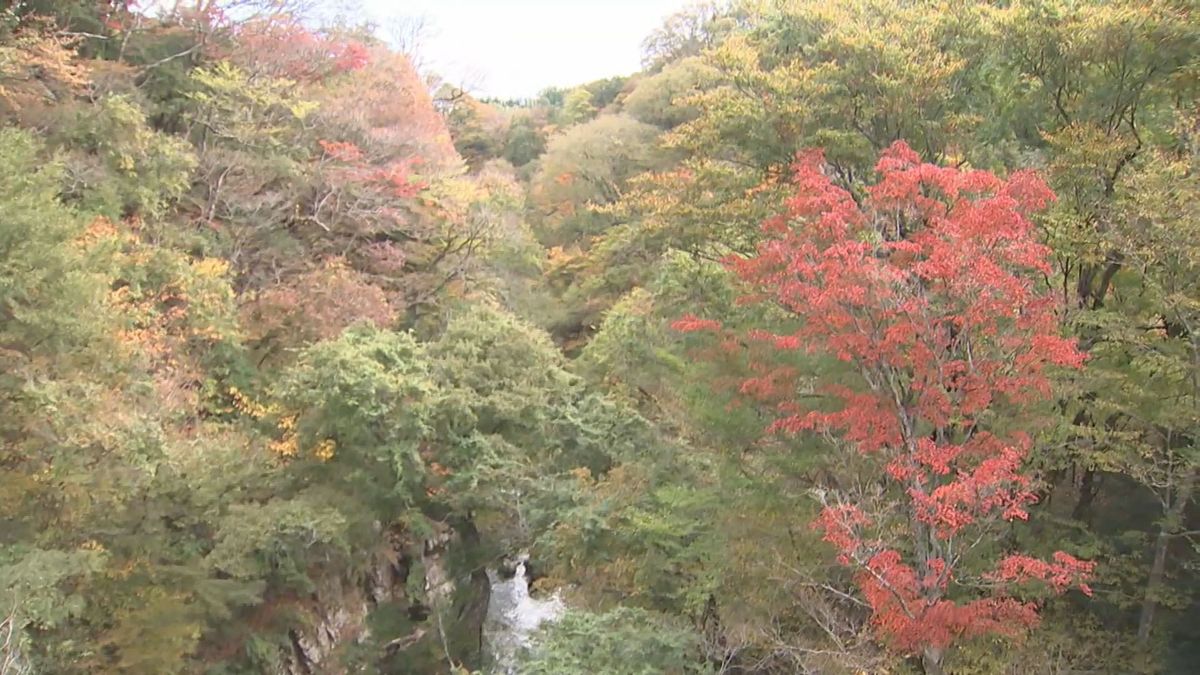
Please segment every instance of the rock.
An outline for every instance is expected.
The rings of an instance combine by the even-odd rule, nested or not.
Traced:
[[[496,572],[499,577],[504,580],[512,579],[517,572],[520,562],[519,558],[505,557],[496,565]]]
[[[483,623],[488,611],[490,584],[485,570],[450,554],[472,551],[479,537],[469,523],[458,524],[458,531],[441,523],[430,537],[420,542],[411,542],[400,528],[389,528],[381,532],[381,540],[361,578],[354,580],[335,578],[320,581],[307,611],[310,620],[289,630],[290,645],[281,656],[282,667],[278,675],[341,675],[335,653],[348,644],[365,642],[369,637],[368,618],[372,611],[386,604],[406,614],[415,627],[400,635],[379,635],[379,658],[413,659],[425,651],[440,656],[448,646],[455,660],[470,666],[478,662],[482,655]],[[420,567],[424,572],[423,597],[408,597],[410,576],[416,555],[420,557]]]
[[[359,587],[346,587],[337,580],[327,580],[320,585],[315,597],[314,622],[306,628],[294,628],[288,632],[291,642],[290,653],[283,654],[284,674],[289,675],[310,675],[314,673],[336,673],[329,662],[331,654],[342,645],[365,639],[368,633],[366,621],[371,608],[365,590]]]
[[[528,583],[531,588],[535,588],[538,580],[545,577],[540,564],[530,558],[525,561],[525,573]]]

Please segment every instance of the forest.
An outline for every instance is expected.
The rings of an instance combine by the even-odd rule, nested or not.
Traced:
[[[690,4],[645,38],[642,70],[516,100],[488,99],[421,67],[420,45],[315,0],[9,0],[0,11],[0,675],[83,674],[802,674],[856,675],[1179,674],[1200,672],[1200,10],[1197,0],[724,0]],[[548,615],[500,648],[501,589]]]

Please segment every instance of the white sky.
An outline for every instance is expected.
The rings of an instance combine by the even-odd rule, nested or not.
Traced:
[[[640,68],[641,42],[664,18],[689,4],[688,0],[360,0],[387,37],[389,17],[424,17],[427,28],[417,51],[426,68],[441,75],[453,84],[464,85],[479,95],[503,97],[532,97],[545,87],[574,85],[609,76],[630,74]]]

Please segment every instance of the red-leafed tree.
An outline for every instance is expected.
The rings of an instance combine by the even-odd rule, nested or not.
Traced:
[[[314,31],[305,27],[299,17],[282,14],[252,19],[233,25],[233,40],[225,53],[220,55],[256,74],[287,79],[306,84],[319,82],[332,76],[360,70],[371,64],[371,50],[355,37],[334,32]]]
[[[1026,585],[1041,585],[1057,593],[1084,582],[1092,566],[1060,551],[1047,560],[1004,549],[998,541],[1007,522],[1024,518],[1036,497],[1025,462],[1034,445],[1027,428],[1051,393],[1049,367],[1081,367],[1084,355],[1057,333],[1056,307],[1038,282],[1049,270],[1047,248],[1038,242],[1029,216],[1054,198],[1047,186],[1032,172],[1017,172],[1005,180],[987,172],[925,165],[907,145],[899,142],[884,153],[876,168],[881,180],[858,199],[826,178],[821,152],[801,154],[795,168],[796,195],[787,202],[786,213],[763,224],[765,237],[755,256],[730,260],[729,265],[754,290],[753,300],[773,303],[796,320],[797,329],[784,333],[756,330],[748,337],[779,350],[805,350],[844,361],[851,376],[804,391],[800,378],[760,366],[742,393],[772,402],[779,413],[771,432],[823,434],[840,448],[876,459],[880,478],[856,489],[843,485],[817,490],[825,507],[813,525],[838,552],[838,562],[854,567],[856,580],[872,614],[871,621],[885,645],[921,657],[927,673],[940,673],[946,648],[959,640],[990,634],[1017,636],[1036,623],[1038,606]],[[723,330],[716,321],[688,316],[675,324],[681,330]]]

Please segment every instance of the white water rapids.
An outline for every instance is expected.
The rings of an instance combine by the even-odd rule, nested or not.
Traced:
[[[492,661],[492,672],[498,675],[518,675],[518,659],[523,648],[529,646],[531,634],[543,623],[557,619],[564,612],[565,606],[558,592],[544,598],[535,598],[530,595],[524,556],[516,561],[514,576],[506,579],[493,569],[487,571],[491,585],[490,599],[484,627],[485,647]]]

